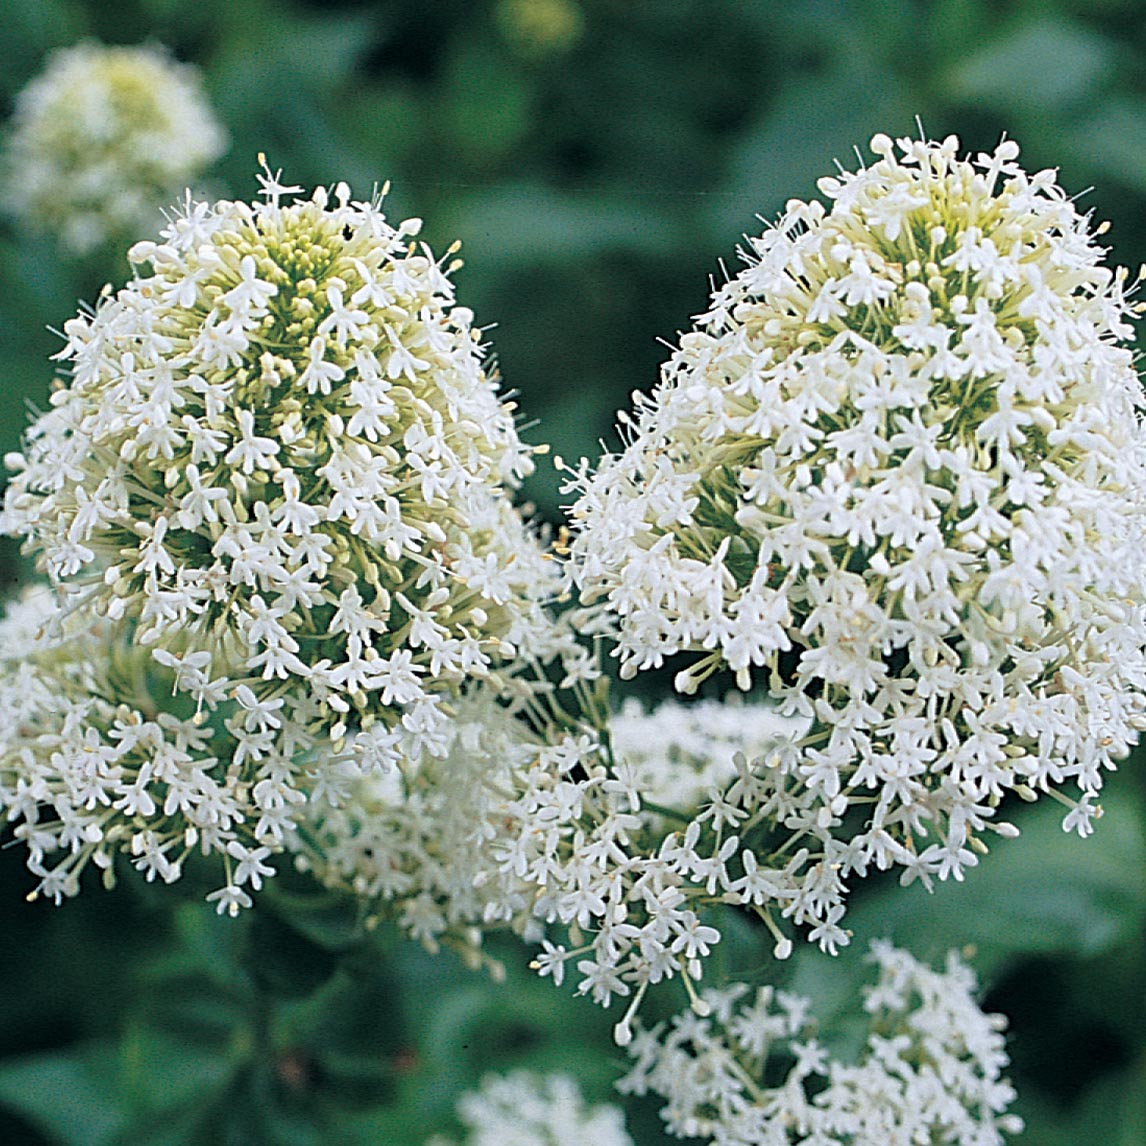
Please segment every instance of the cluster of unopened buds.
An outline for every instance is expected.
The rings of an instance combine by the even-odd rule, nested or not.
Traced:
[[[624,1086],[663,1095],[669,1131],[728,1143],[869,1141],[876,1125],[913,1140],[989,1143],[1012,1128],[999,1023],[974,1007],[968,975],[954,962],[942,976],[883,946],[874,950],[882,978],[864,1005],[874,1024],[865,1058],[845,1067],[810,1036],[803,1001],[702,982],[730,908],[758,919],[781,960],[802,936],[833,954],[845,946],[848,889],[872,871],[899,870],[903,884],[965,878],[993,836],[1014,837],[1007,798],[1060,800],[1067,828],[1090,834],[1104,780],[1146,724],[1146,445],[1124,272],[1106,268],[1092,228],[1048,172],[1025,173],[1014,144],[963,160],[956,143],[874,138],[872,165],[821,182],[828,204],[791,202],[665,363],[660,384],[623,418],[623,450],[570,471],[571,528],[553,554],[512,504],[515,487],[534,466],[450,278],[455,264],[417,241],[419,221],[394,223],[342,185],[305,196],[265,169],[256,202],[187,203],[158,238],[133,247],[134,280],[64,326],[68,376],[14,458],[2,524],[35,554],[49,584],[10,610],[0,680],[0,803],[46,896],[75,895],[89,862],[111,880],[120,854],[149,879],[177,880],[194,852],[212,857],[223,881],[208,897],[237,914],[285,855],[432,948],[447,942],[480,962],[483,932],[506,926],[540,947],[533,967],[603,1003],[627,999],[615,1036],[638,1060]],[[610,711],[598,651],[617,657],[622,679],[671,664],[683,699]],[[693,1014],[644,1031],[637,1010],[652,986],[680,980]],[[628,1141],[612,1114],[583,1112],[564,1082],[536,1082],[565,1125],[598,1118],[603,1142]],[[761,1081],[770,1046],[783,1040],[795,1064],[778,1090]],[[524,1084],[519,1078],[474,1100],[473,1131]],[[751,696],[711,699],[721,681]]]

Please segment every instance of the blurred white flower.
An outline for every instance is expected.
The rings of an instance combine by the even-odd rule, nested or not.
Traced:
[[[754,760],[765,756],[803,729],[803,722],[780,716],[777,710],[760,705],[743,703],[735,692],[723,701],[708,700],[686,703],[668,699],[647,712],[636,699],[628,698],[610,720],[608,728],[612,754],[644,801],[684,812],[695,810],[713,792],[724,788],[736,777],[736,753]]]
[[[446,943],[474,967],[482,963],[482,928],[511,921],[519,932],[531,929],[531,888],[521,880],[495,880],[488,849],[498,836],[515,776],[538,757],[538,737],[489,690],[478,690],[456,702],[444,756],[424,753],[420,759],[404,761],[402,769],[368,775],[338,800],[313,798],[306,810],[306,826],[299,839],[299,863],[327,885],[351,891],[366,907],[368,924],[387,918],[432,952]],[[359,739],[378,740],[381,723],[359,734]]]
[[[486,1075],[477,1090],[463,1094],[458,1104],[458,1117],[467,1130],[462,1146],[632,1146],[632,1140],[625,1129],[622,1110],[610,1104],[590,1106],[586,1103],[575,1080],[566,1074],[541,1075],[526,1071],[516,1071],[503,1076]],[[448,1139],[436,1138],[427,1146],[451,1146]]]
[[[64,249],[80,256],[113,240],[131,239],[153,231],[160,224],[160,211],[225,150],[227,138],[208,105],[199,70],[175,61],[159,46],[114,47],[88,42],[52,53],[44,70],[17,96],[5,162],[8,211],[39,229],[53,231]]]
[[[873,1143],[945,1142],[957,1146],[1002,1146],[1004,1134],[1020,1133],[1023,1121],[1005,1112],[1016,1095],[1002,1073],[1008,1062],[1002,1033],[1004,1017],[984,1014],[974,1002],[975,977],[951,952],[944,972],[935,972],[887,943],[873,944],[872,958],[879,968],[878,983],[865,991],[864,1009],[870,1026],[865,1047],[854,1064],[837,1058],[816,1038],[810,1000],[765,986],[752,993],[746,984],[704,992],[705,1017],[686,1012],[651,1030],[638,1030],[627,1049],[636,1063],[618,1085],[623,1094],[655,1094],[666,1100],[660,1114],[672,1136],[705,1139],[728,1146],[869,1146]]]

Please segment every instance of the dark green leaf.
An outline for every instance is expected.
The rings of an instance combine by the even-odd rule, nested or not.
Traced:
[[[955,99],[988,104],[1007,112],[1034,112],[1044,116],[1065,109],[1099,91],[1111,75],[1115,58],[1114,45],[1105,37],[1081,25],[1066,20],[1048,18],[1018,25],[1013,31],[975,51],[958,63],[941,82]]]
[[[1112,794],[1094,835],[1086,840],[1062,831],[1063,808],[1047,798],[1014,819],[1023,832],[1018,840],[997,840],[978,868],[968,872],[964,883],[940,885],[931,895],[919,888],[893,888],[863,903],[850,919],[858,938],[873,938],[883,932],[925,954],[920,945],[936,950],[969,945],[977,950],[976,965],[985,976],[1010,959],[1034,953],[1097,955],[1136,933],[1146,921],[1146,842],[1133,806]]]
[[[334,972],[338,961],[336,955],[268,910],[260,910],[252,919],[250,935],[250,968],[261,986],[273,995],[283,998],[306,997],[321,988]]]
[[[1072,127],[1068,139],[1080,165],[1101,177],[1113,179],[1138,190],[1146,190],[1146,101],[1139,96],[1121,95],[1103,100],[1090,114]]]
[[[56,1137],[62,1146],[100,1146],[112,1141],[130,1120],[126,1105],[115,1084],[117,1053],[114,1043],[92,1043],[69,1054],[51,1053],[0,1062],[0,1101]]]

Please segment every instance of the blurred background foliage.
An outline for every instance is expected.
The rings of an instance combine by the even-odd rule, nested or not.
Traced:
[[[1112,259],[1136,267],[1146,256],[1146,4],[1130,0],[175,0],[0,0],[0,115],[53,49],[90,37],[113,43],[159,42],[201,68],[233,146],[204,182],[207,191],[251,198],[258,152],[298,184],[347,180],[360,195],[391,179],[390,213],[422,216],[435,250],[463,239],[462,299],[486,325],[507,386],[519,392],[532,437],[570,459],[597,455],[631,389],[653,386],[664,347],[704,307],[709,277],[734,264],[736,244],[791,197],[809,197],[837,158],[847,166],[874,131],[960,135],[966,150],[990,149],[1003,132],[1021,142],[1028,168],[1051,166],[1111,228]],[[30,885],[19,849],[0,852],[0,1142],[14,1146],[415,1144],[450,1124],[455,1097],[488,1069],[568,1069],[592,1099],[607,1100],[619,1053],[610,1045],[610,1016],[533,977],[518,946],[500,948],[505,984],[381,933],[363,935],[350,909],[285,876],[252,916],[234,923],[180,894],[126,880],[110,895],[93,888],[62,908],[23,902]],[[856,893],[854,953],[833,961],[805,951],[781,971],[789,983],[819,998],[826,1023],[865,977],[859,948],[882,933],[935,960],[951,945],[975,947],[989,1005],[1012,1016],[1014,1076],[1034,1146],[1139,1146],[1146,1138],[1146,783],[1133,760],[1110,784],[1097,837],[1085,842],[1063,835],[1053,808],[1016,812],[1024,838],[1001,844],[964,885],[932,894],[875,882]],[[0,223],[0,451],[16,447],[28,407],[45,402],[59,327],[78,304],[127,272],[120,255],[66,262],[51,241]],[[778,973],[759,937],[747,929],[722,945],[728,966],[757,979]],[[544,518],[559,521],[562,497],[554,470],[545,464],[526,492]],[[637,1143],[663,1142],[653,1106],[629,1108]],[[11,546],[0,552],[0,573],[10,587],[26,573]]]

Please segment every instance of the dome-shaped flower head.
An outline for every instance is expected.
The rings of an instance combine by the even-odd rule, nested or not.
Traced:
[[[995,802],[1005,790],[1077,784],[1087,797],[1074,815],[1083,826],[1104,772],[1136,739],[1146,701],[1146,446],[1122,272],[1106,268],[1090,224],[1047,171],[1027,175],[1012,141],[972,160],[959,158],[954,137],[940,144],[876,136],[872,166],[820,181],[830,204],[791,202],[778,223],[752,242],[746,268],[716,291],[697,329],[683,336],[651,398],[639,399],[624,451],[578,481],[572,568],[585,601],[599,601],[613,621],[623,676],[690,653],[677,687],[690,692],[713,671],[730,669],[744,688],[756,682],[813,725],[790,766],[825,831],[857,800],[868,807],[868,858],[914,857],[921,831],[946,816],[947,861],[929,851],[923,870],[950,871],[970,831],[956,803]]]
[[[6,162],[9,210],[38,228],[55,232],[62,247],[79,256],[112,241],[152,233],[160,221],[160,210],[224,151],[227,136],[212,114],[197,68],[176,62],[160,47],[110,47],[91,42],[53,52],[45,70],[22,91],[16,101]]]
[[[448,268],[412,240],[420,221],[388,224],[377,202],[354,202],[345,186],[296,199],[267,173],[259,202],[191,203],[156,242],[139,243],[129,253],[138,277],[65,326],[71,376],[33,428],[7,495],[5,525],[28,540],[53,584],[75,604],[136,628],[136,636],[200,703],[210,706],[242,685],[260,703],[283,699],[296,721],[337,741],[349,731],[362,759],[384,763],[443,745],[443,696],[553,649],[554,633],[540,603],[553,591],[548,564],[505,492],[533,463],[515,433],[512,411],[485,372],[471,311],[456,305]]]

